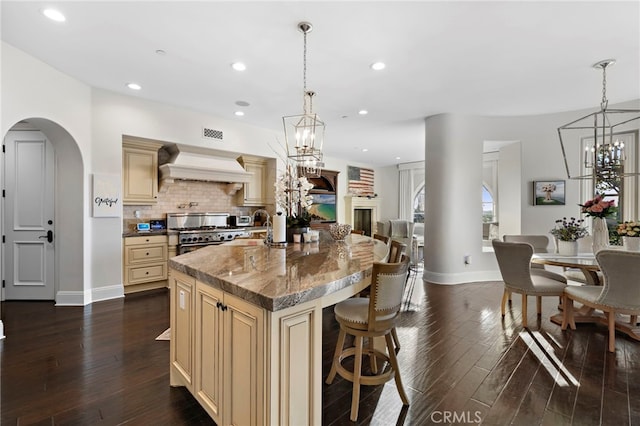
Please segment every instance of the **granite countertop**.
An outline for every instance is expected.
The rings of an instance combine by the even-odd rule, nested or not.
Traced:
[[[285,249],[266,246],[260,239],[237,239],[230,243],[209,246],[192,252],[169,259],[169,267],[271,311],[276,311],[325,296],[360,281],[370,275],[373,262],[384,260],[388,253],[388,247],[380,241],[368,237],[352,234],[343,242],[337,242],[332,239],[327,231],[321,231],[319,242],[302,244],[290,243]]]

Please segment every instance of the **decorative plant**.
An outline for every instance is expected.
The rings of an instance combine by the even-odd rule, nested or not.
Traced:
[[[571,217],[570,219],[564,218],[556,220],[556,226],[549,232],[555,237],[562,241],[575,241],[588,235],[587,229],[583,226],[584,219],[578,219]]]
[[[616,231],[619,236],[623,237],[640,237],[640,221],[627,221],[618,224]]]
[[[588,216],[601,218],[605,218],[612,215],[616,213],[615,200],[605,201],[602,195],[597,195],[595,198],[587,201],[583,204],[579,204],[582,213]]]
[[[285,166],[284,171],[278,178],[275,183],[275,198],[277,211],[282,211],[287,217],[287,226],[292,227],[306,227],[310,226],[311,218],[308,208],[312,205],[313,197],[309,195],[309,191],[315,186],[304,176],[299,176],[297,167],[285,157],[279,155]]]

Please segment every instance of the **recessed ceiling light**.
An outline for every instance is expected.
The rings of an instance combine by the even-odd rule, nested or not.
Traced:
[[[239,100],[234,103],[238,106],[245,107],[250,106],[250,103],[246,101]]]
[[[234,70],[239,71],[244,71],[246,70],[246,66],[244,63],[240,62],[236,62],[231,65]]]
[[[367,148],[363,148],[362,151],[363,152],[368,152],[368,149]]]
[[[161,49],[157,49],[156,51],[155,49],[155,53],[161,56],[162,56],[166,55],[166,51]]]
[[[234,114],[237,116],[243,116],[245,115],[243,111],[236,111]]]
[[[142,87],[139,84],[135,83],[131,82],[133,83],[127,83],[127,87],[132,90],[141,90]]]
[[[368,113],[368,111],[366,110],[361,110],[357,113],[360,115],[367,115]]]
[[[43,15],[52,20],[58,22],[64,22],[66,21],[66,17],[59,11],[55,9],[49,8],[42,10]]]
[[[386,66],[386,64],[382,62],[376,62],[370,65],[371,69],[376,70],[376,71],[383,70]]]

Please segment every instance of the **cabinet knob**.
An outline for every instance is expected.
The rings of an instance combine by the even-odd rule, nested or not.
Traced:
[[[147,271],[146,274],[147,275],[150,273]]]
[[[148,253],[147,251],[146,256],[149,256],[149,252]]]

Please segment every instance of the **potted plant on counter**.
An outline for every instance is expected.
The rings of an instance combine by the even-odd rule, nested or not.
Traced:
[[[308,210],[312,203],[313,199],[309,194],[309,190],[313,188],[313,184],[309,182],[305,176],[298,176],[295,167],[288,163],[285,172],[275,181],[275,196],[277,209],[285,214],[287,218],[287,241],[293,241],[293,234],[302,234],[308,232],[311,221],[311,216]]]
[[[578,254],[578,240],[589,234],[583,224],[585,219],[577,219],[573,217],[567,219],[566,217],[556,220],[556,226],[549,232],[557,239],[558,254],[574,256]]]

